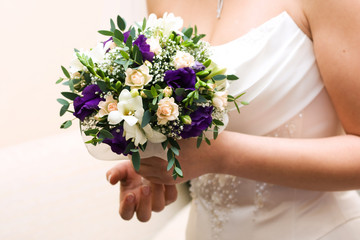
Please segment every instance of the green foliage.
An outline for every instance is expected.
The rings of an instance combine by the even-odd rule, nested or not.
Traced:
[[[66,68],[63,66],[61,66],[61,68],[65,76],[69,79],[70,79],[70,75]]]
[[[72,124],[72,121],[70,120],[66,121],[60,126],[60,128],[65,129],[69,128]]]
[[[151,118],[151,112],[150,114],[149,110],[146,110],[144,113],[142,120],[141,127],[143,128],[150,122]]]
[[[70,100],[75,100],[76,97],[79,97],[79,95],[75,93],[71,92],[61,92],[62,95],[66,98]]]
[[[117,18],[117,22],[118,28],[122,31],[124,31],[126,27],[126,23],[124,19],[120,16],[118,14]]]
[[[106,36],[111,36],[109,37],[113,36],[113,32],[112,31],[104,30],[99,30],[98,33],[99,33]]]
[[[101,129],[99,133],[99,138],[106,139],[113,139],[114,137],[110,132],[105,129]]]
[[[139,171],[140,167],[141,159],[140,160],[140,155],[138,149],[133,149],[131,150],[132,152],[132,162],[135,170],[138,171]]]

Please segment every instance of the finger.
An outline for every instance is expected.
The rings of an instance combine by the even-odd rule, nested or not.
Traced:
[[[133,217],[135,210],[135,204],[136,198],[134,193],[130,193],[126,195],[126,196],[123,200],[120,205],[119,213],[121,217],[125,220],[129,220]]]
[[[168,205],[174,202],[177,198],[177,192],[176,185],[165,185],[165,204]]]
[[[123,181],[127,179],[128,175],[129,167],[132,167],[130,166],[129,165],[129,161],[122,161],[122,162],[118,164],[113,167],[106,173],[106,177],[110,184],[114,185],[115,184],[119,181]]]
[[[151,191],[150,186],[145,186],[141,187],[141,198],[138,204],[138,206],[136,210],[137,217],[139,221],[143,222],[147,222],[150,219],[151,215]]]
[[[152,211],[157,212],[159,212],[163,210],[165,206],[165,197],[164,192],[165,194],[165,189],[164,185],[160,184],[153,184],[151,185],[152,197]]]

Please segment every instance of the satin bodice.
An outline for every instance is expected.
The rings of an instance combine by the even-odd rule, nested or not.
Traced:
[[[231,42],[213,48],[214,59],[218,65],[226,66],[229,72],[237,75],[240,79],[231,83],[229,93],[235,96],[245,92],[247,93],[241,98],[251,104],[242,107],[240,115],[232,106],[227,130],[255,135],[292,138],[316,138],[336,135],[339,131],[339,121],[323,84],[316,62],[312,42],[300,29],[287,12],[283,12],[245,35]],[[357,195],[353,192],[331,193],[301,190],[259,182],[228,175],[208,174],[191,181],[191,192],[194,199],[188,225],[187,239],[240,239],[233,236],[242,236],[242,239],[318,239],[337,226],[359,215],[360,211]]]

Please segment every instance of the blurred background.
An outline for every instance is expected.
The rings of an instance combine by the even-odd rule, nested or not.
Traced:
[[[59,117],[60,104],[55,100],[60,97],[61,85],[55,85],[56,80],[63,75],[60,66],[67,67],[73,57],[73,48],[90,49],[105,38],[96,31],[110,28],[109,18],[115,19],[118,14],[127,20],[128,24],[142,20],[146,15],[145,0],[106,0],[102,1],[88,0],[67,0],[59,1],[37,0],[28,1],[22,0],[0,0],[0,24],[1,28],[0,47],[0,74],[0,126],[1,130],[0,149],[0,239],[6,240],[13,239],[88,239],[149,239],[173,217],[175,212],[187,203],[187,198],[180,198],[177,202],[160,214],[154,214],[150,223],[139,223],[136,219],[128,222],[122,220],[118,214],[118,186],[112,186],[105,180],[105,173],[116,162],[98,161],[89,155],[82,141],[76,121],[70,129],[60,131],[59,124],[71,118],[70,114]]]

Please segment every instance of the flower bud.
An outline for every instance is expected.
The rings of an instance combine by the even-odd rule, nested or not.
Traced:
[[[147,98],[147,96],[144,91],[141,90],[140,92],[140,96],[143,98]]]
[[[183,123],[187,125],[190,125],[192,122],[192,120],[190,116],[188,115],[184,115],[180,117]]]
[[[171,97],[171,96],[173,93],[173,91],[171,87],[167,86],[163,91],[165,97]]]
[[[138,90],[134,88],[135,89],[130,90],[132,91],[130,92],[132,97],[136,97],[140,95],[139,94]]]

